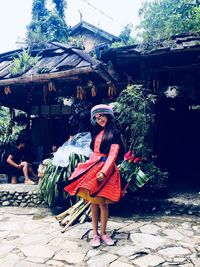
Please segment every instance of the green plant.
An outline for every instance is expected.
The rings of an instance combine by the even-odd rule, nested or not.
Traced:
[[[50,67],[49,66],[45,66],[43,67],[39,67],[37,71],[37,73],[41,74],[50,72]]]
[[[117,100],[114,104],[114,108],[116,112],[116,116],[121,133],[124,145],[127,152],[124,156],[124,159],[118,167],[122,178],[126,182],[129,189],[133,192],[144,186],[150,185],[153,188],[157,184],[161,184],[161,181],[166,182],[168,175],[166,172],[162,172],[153,162],[151,156],[152,155],[150,134],[152,125],[154,120],[153,107],[152,107],[156,100],[155,96],[149,93],[150,92],[141,85],[134,84],[136,85],[128,85],[126,89],[123,90]]]
[[[80,35],[79,36],[73,37],[69,37],[67,41],[68,44],[72,46],[74,46],[78,48],[83,49],[86,47],[84,45],[85,37]]]
[[[156,188],[161,187],[166,184],[166,182],[168,178],[168,173],[166,172],[162,172],[158,167],[154,165],[154,162],[148,162],[142,161],[142,158],[135,158],[135,160],[133,155],[133,160],[129,160],[125,159],[122,162],[118,167],[120,172],[121,178],[127,182],[126,188],[128,186],[131,191],[134,192],[143,187],[144,186],[151,189],[151,191]]]
[[[120,41],[112,43],[111,47],[114,48],[120,47],[123,46],[136,44],[135,43],[136,40],[131,37],[131,33],[133,28],[132,24],[127,24],[122,30],[119,36],[120,40]]]
[[[145,187],[144,185],[144,189],[148,189],[152,193],[158,189],[162,189],[167,186],[167,183],[169,175],[167,172],[161,170],[159,167],[155,166],[154,162],[150,162],[142,165],[141,168],[148,176],[150,178],[148,183],[146,183]]]
[[[24,129],[24,126],[20,126],[15,124],[11,125],[11,117],[9,113],[9,109],[5,107],[0,107],[0,126],[1,124],[0,131],[0,143],[9,143],[16,140],[21,131]],[[12,132],[11,130],[12,127]]]
[[[10,72],[12,77],[14,77],[20,75],[24,73],[38,62],[39,58],[38,56],[34,57],[31,56],[29,50],[23,50],[23,51],[19,56],[14,58],[13,62],[10,68]]]
[[[117,100],[114,104],[114,108],[116,113],[116,118],[118,122],[120,130],[122,134],[122,137],[126,152],[127,151],[132,150],[135,154],[139,153],[145,156],[149,150],[149,143],[148,137],[150,130],[152,124],[154,119],[154,115],[152,112],[152,104],[156,102],[155,96],[151,94],[141,85],[128,85],[126,89],[123,90]]]
[[[39,183],[39,187],[38,191],[41,198],[41,199],[47,203],[49,207],[53,207],[57,205],[60,201],[60,203],[65,201],[67,197],[67,195],[64,191],[61,185],[65,183],[71,175],[74,170],[78,164],[80,162],[84,162],[86,159],[86,157],[82,155],[78,155],[73,153],[71,153],[69,157],[69,162],[68,166],[64,167],[56,166],[52,164],[52,162],[48,163],[44,176],[40,181]]]

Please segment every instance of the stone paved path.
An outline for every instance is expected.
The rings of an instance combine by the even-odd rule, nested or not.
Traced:
[[[113,235],[117,242],[114,247],[108,247],[103,244],[97,249],[92,249],[89,244],[91,236],[91,223],[86,223],[81,225],[77,224],[62,234],[60,226],[48,209],[37,208],[4,207],[0,207],[0,267],[13,267],[76,266],[81,267],[85,266],[94,267],[127,267],[131,266],[142,267],[172,267],[176,266],[183,267],[200,267],[200,225],[199,218],[194,216],[167,216],[155,215],[151,217],[147,216],[142,217],[136,216],[129,218],[110,217],[108,228]]]

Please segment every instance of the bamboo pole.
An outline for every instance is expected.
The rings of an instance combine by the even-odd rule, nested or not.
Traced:
[[[65,211],[60,214],[59,213],[56,217],[55,215],[55,219],[59,221],[63,219],[68,215],[70,214],[73,209],[78,207],[82,202],[83,204],[83,199],[81,199],[72,206]]]
[[[90,217],[89,214],[91,211],[91,204],[89,207],[81,217],[79,220],[80,224],[84,223],[87,219],[91,219],[91,215]]]
[[[91,203],[92,202],[88,202],[79,210],[77,210],[79,211],[75,213],[71,219],[61,231],[63,234],[67,228],[77,219],[84,210],[88,208],[88,207]]]
[[[65,226],[72,218],[75,214],[79,213],[79,212],[82,208],[82,206],[83,208],[85,204],[83,203],[82,202],[79,206],[71,210],[71,213],[63,219],[60,223],[61,226]]]

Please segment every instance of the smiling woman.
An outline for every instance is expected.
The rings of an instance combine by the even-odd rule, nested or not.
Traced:
[[[98,247],[103,242],[110,246],[115,244],[114,242],[106,232],[106,229],[108,217],[108,204],[118,202],[121,196],[121,188],[120,177],[116,162],[117,157],[120,149],[120,137],[119,132],[116,128],[114,120],[114,114],[111,106],[103,104],[95,105],[91,110],[91,123],[98,127],[95,127],[91,145],[93,151],[89,158],[86,162],[79,164],[67,182],[68,184],[64,189],[71,195],[77,195],[92,203],[91,207],[92,213],[93,237],[91,244],[94,247]],[[100,207],[101,229],[101,234],[98,233],[98,217],[99,209]]]
[[[95,117],[95,119],[100,126],[103,127],[106,125],[108,119],[106,115],[107,114],[97,114]]]

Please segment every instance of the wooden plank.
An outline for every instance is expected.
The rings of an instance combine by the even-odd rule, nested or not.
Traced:
[[[113,65],[111,61],[110,60],[107,64],[107,68],[108,72],[112,78],[116,81],[120,80],[120,76],[115,70]]]
[[[74,68],[81,62],[82,58],[75,54],[71,54],[66,57],[51,70],[51,72],[62,70],[65,70]]]
[[[68,54],[64,53],[66,54],[60,55],[59,55],[52,57],[45,57],[40,60],[28,71],[24,74],[24,76],[28,76],[32,74],[38,74],[38,71],[43,68],[48,68],[49,72],[54,68],[55,68],[55,66],[61,62],[62,62],[62,61]]]
[[[74,52],[78,55],[83,59],[93,65],[96,65],[100,63],[101,62],[92,57],[88,54],[82,50],[77,49],[73,49],[73,53]]]
[[[4,62],[0,62],[0,72],[5,68],[11,64],[11,61],[2,61]]]
[[[99,64],[95,66],[95,70],[97,74],[105,80],[105,81],[110,82],[112,78],[111,77],[105,68],[102,64]]]
[[[1,72],[0,70],[0,78],[3,78],[9,75],[10,73],[10,68],[11,64],[8,64],[4,69],[3,68]]]
[[[76,68],[89,67],[90,65],[90,63],[84,60],[82,60],[76,67]]]

